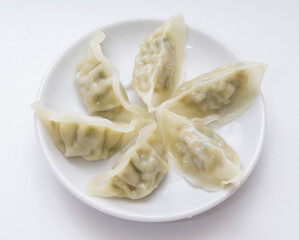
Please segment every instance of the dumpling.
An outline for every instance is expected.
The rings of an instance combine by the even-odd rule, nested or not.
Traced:
[[[251,104],[255,99],[258,94],[263,76],[266,69],[266,65],[262,63],[246,62],[238,62],[231,64],[225,65],[205,74],[201,75],[190,81],[183,82],[176,93],[174,98],[164,103],[162,107],[188,118],[199,118],[203,123],[207,124],[213,121],[218,121],[224,123],[226,123],[242,114]]]
[[[164,109],[157,109],[157,115],[158,121],[164,143],[166,145],[170,160],[173,166],[187,181],[196,186],[210,191],[214,191],[222,189],[228,184],[239,185],[242,177],[242,171],[240,168],[240,161],[236,152],[218,135],[205,125],[198,120],[191,121],[184,117],[175,114]]]
[[[139,96],[147,106],[149,112],[154,112],[157,106],[166,100],[170,98],[182,79],[185,77],[185,60],[184,55],[186,32],[185,22],[182,15],[178,14],[168,20],[152,34],[144,39],[140,46],[140,51],[136,58],[133,73],[133,79],[131,83],[131,87]]]
[[[152,124],[146,126],[140,130],[136,143],[129,148],[119,159],[113,168],[113,169],[92,179],[88,184],[87,189],[87,194],[100,197],[123,197],[132,199],[136,199],[144,197],[150,194],[158,185],[168,171],[168,164],[161,138],[157,130],[157,124],[153,122]]]
[[[73,157],[80,156],[87,160],[99,160],[108,158],[116,152],[137,134],[143,123],[141,119],[134,119],[129,123],[115,123],[107,119],[99,117],[93,117],[87,116],[77,113],[69,113],[57,114],[52,110],[44,107],[38,102],[32,105],[38,117],[46,127],[50,134],[55,144],[66,157]]]
[[[117,69],[103,54],[100,44],[104,41],[105,37],[103,32],[99,31],[90,41],[87,53],[78,65],[76,71],[75,80],[75,84],[81,100],[91,114],[101,116],[113,120],[130,121],[134,115],[147,115],[146,110],[140,106],[136,105],[131,105],[128,100],[128,98],[122,85],[119,80],[119,73]]]

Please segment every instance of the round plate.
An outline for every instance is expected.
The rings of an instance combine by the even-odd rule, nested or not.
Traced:
[[[106,160],[91,162],[86,161],[80,158],[65,158],[53,143],[49,134],[40,121],[36,120],[36,130],[43,151],[56,176],[65,187],[75,196],[87,204],[105,213],[121,218],[138,221],[153,222],[171,221],[194,216],[207,210],[217,205],[229,197],[237,188],[228,187],[221,191],[209,192],[192,186],[188,183],[170,167],[169,173],[152,194],[145,198],[138,200],[134,200],[110,198],[99,198],[86,195],[85,188],[90,179],[102,173],[111,169],[115,161],[120,156],[120,152]],[[94,30],[76,40],[61,53],[50,67],[43,80],[37,97],[37,101],[42,101],[45,106],[59,112],[74,111],[88,114],[86,110],[80,101],[73,82],[76,66],[85,53],[90,39],[97,30]],[[136,103],[137,97],[128,87],[131,81],[135,57],[139,50],[139,43],[163,23],[159,20],[134,20],[114,24],[100,28],[107,36],[102,46],[104,54],[116,65],[120,72],[121,80],[125,87],[131,101]],[[213,127],[235,150],[239,154],[244,172],[243,183],[254,169],[262,147],[265,125],[265,110],[262,95],[260,94],[250,108],[238,118],[223,126]],[[187,63],[187,80],[211,70],[221,65],[242,60],[238,54],[218,38],[204,30],[187,27],[186,59]]]

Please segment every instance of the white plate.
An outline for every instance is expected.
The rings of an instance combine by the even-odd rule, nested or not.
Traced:
[[[85,194],[85,187],[91,178],[111,168],[119,153],[107,160],[88,162],[80,158],[74,158],[66,159],[55,146],[43,125],[37,119],[36,124],[36,131],[45,155],[56,176],[65,187],[75,196],[87,204],[105,213],[118,217],[137,221],[154,222],[170,221],[190,217],[203,212],[217,205],[229,197],[237,188],[229,187],[224,190],[216,192],[208,192],[190,185],[171,168],[167,176],[156,190],[149,196],[141,200],[109,199],[92,197]],[[50,67],[42,82],[37,99],[43,102],[45,106],[59,112],[72,111],[87,113],[76,92],[73,81],[76,66],[85,53],[90,39],[96,30],[85,35],[74,42],[61,53]],[[114,24],[100,28],[106,35],[106,39],[102,45],[104,54],[117,66],[120,71],[121,81],[125,86],[131,100],[136,101],[134,94],[128,87],[131,79],[135,56],[138,52],[140,41],[155,30],[163,22],[158,20],[133,20]],[[261,93],[254,103],[242,116],[226,125],[215,129],[239,154],[244,172],[244,177],[242,183],[246,180],[256,165],[262,147],[265,125],[265,109]],[[186,57],[187,61],[187,78],[189,79],[224,64],[242,60],[238,54],[215,36],[204,30],[187,27]]]

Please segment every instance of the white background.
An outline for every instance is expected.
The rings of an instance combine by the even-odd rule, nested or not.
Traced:
[[[21,1],[0,1],[0,96],[1,146],[0,175],[0,239],[238,239],[299,239],[299,234],[299,126],[299,60],[299,2],[293,1],[166,1],[159,0],[143,1],[101,0],[97,1]],[[97,26],[132,18],[167,18],[178,12],[183,12],[186,23],[198,27],[203,27],[221,37],[238,51],[245,60],[265,62],[269,65],[262,86],[267,112],[267,126],[264,146],[259,163],[247,182],[231,197],[223,203],[211,210],[189,219],[166,223],[140,223],[118,219],[104,214],[84,204],[71,195],[57,180],[49,167],[37,141],[34,126],[34,115],[29,106],[35,99],[41,80],[49,65],[61,50],[81,34]]]

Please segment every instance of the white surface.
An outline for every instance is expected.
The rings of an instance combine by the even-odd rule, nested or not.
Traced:
[[[72,194],[87,204],[108,214],[122,218],[132,220],[150,222],[158,222],[182,219],[187,217],[191,217],[212,208],[226,199],[237,189],[231,186],[222,191],[210,192],[196,188],[187,183],[183,178],[170,167],[169,172],[158,188],[148,197],[136,201],[121,199],[98,198],[89,196],[85,193],[86,185],[92,178],[111,169],[120,154],[113,155],[110,159],[93,162],[88,162],[83,159],[66,159],[55,146],[48,132],[41,122],[37,120],[37,132],[45,155],[59,180]],[[37,100],[56,111],[64,112],[72,110],[78,112],[86,113],[86,109],[80,101],[73,82],[74,72],[78,63],[83,57],[91,38],[97,30],[85,34],[65,49],[52,65],[43,80]],[[265,110],[261,94],[249,109],[238,118],[222,126],[218,126],[216,130],[233,148],[240,156],[244,183],[258,161],[263,142],[265,127]],[[130,85],[135,57],[139,49],[139,43],[163,23],[163,21],[151,20],[131,20],[99,27],[106,35],[106,39],[102,45],[103,54],[120,68],[121,80],[125,87]],[[187,27],[186,53],[187,69],[187,80],[222,65],[242,60],[235,52],[219,40],[202,30],[197,30]],[[138,98],[127,88],[132,97],[132,103],[137,104]]]
[[[299,109],[297,105],[299,100],[299,70],[298,66],[299,34],[296,25],[299,21],[298,9],[299,5],[298,1],[226,1],[221,4],[217,1],[160,1],[119,1],[104,0],[98,1],[75,1],[69,4],[58,1],[43,3],[36,1],[0,1],[0,27],[1,31],[0,46],[1,86],[0,90],[1,102],[1,149],[0,186],[1,190],[0,203],[0,239],[237,239],[297,239],[299,234],[299,194],[298,187],[299,177],[298,136]],[[193,218],[169,223],[139,223],[118,219],[101,213],[78,200],[65,190],[53,175],[38,144],[34,128],[34,115],[29,106],[34,100],[41,80],[48,67],[58,53],[77,36],[98,25],[103,25],[125,19],[152,17],[166,18],[181,10],[188,24],[205,28],[229,42],[246,60],[266,62],[269,66],[262,85],[267,111],[267,125],[264,148],[259,163],[246,183],[230,198],[215,208]]]

